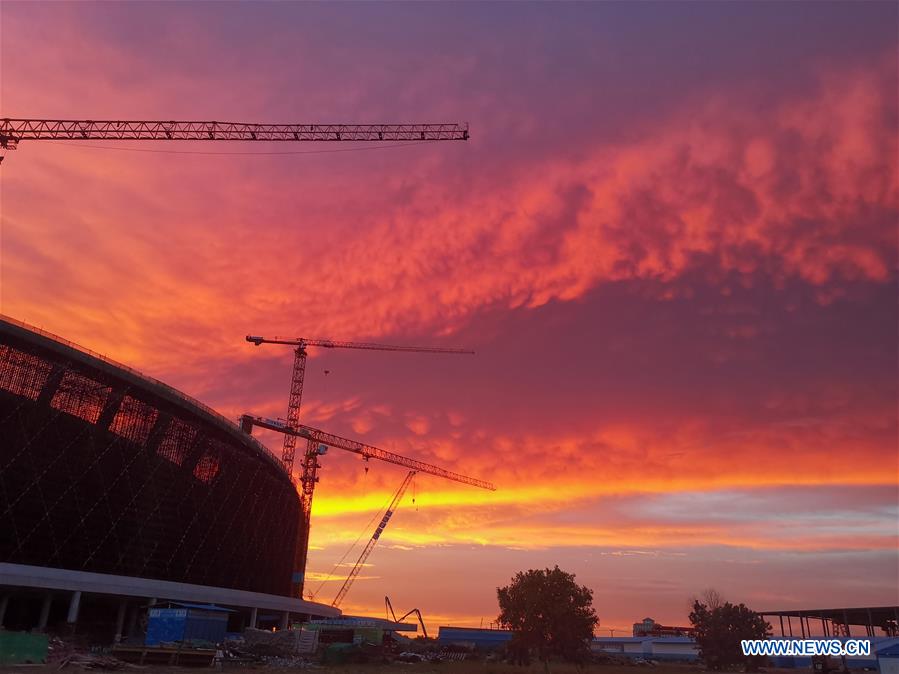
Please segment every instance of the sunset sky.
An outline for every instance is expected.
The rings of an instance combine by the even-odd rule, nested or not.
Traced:
[[[257,122],[470,122],[469,142],[375,146],[291,144],[22,142],[0,167],[0,310],[165,380],[225,414],[285,415],[292,357],[290,348],[246,344],[246,333],[471,348],[475,357],[313,350],[301,417],[305,423],[497,483],[493,493],[419,475],[345,603],[346,612],[382,615],[385,593],[399,611],[419,607],[430,624],[487,624],[497,617],[496,589],[520,570],[557,564],[593,589],[602,630],[626,628],[646,616],[677,625],[687,621],[688,599],[709,587],[759,610],[899,602],[899,513],[897,243],[898,6],[895,2],[498,4],[78,3],[4,2],[0,8],[0,117],[92,119],[184,119]],[[333,450],[324,459],[313,512],[308,588],[329,604],[358,552],[349,554],[335,579],[321,582],[399,485],[406,471]],[[279,437],[260,436],[277,452]]]

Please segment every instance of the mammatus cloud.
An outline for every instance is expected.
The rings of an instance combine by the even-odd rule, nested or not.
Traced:
[[[682,292],[676,280],[699,265],[713,285],[733,271],[747,284],[759,270],[781,284],[793,278],[820,287],[822,302],[838,291],[830,286],[848,280],[886,281],[896,270],[897,185],[894,161],[896,104],[890,93],[895,64],[884,60],[863,71],[823,73],[814,92],[796,99],[787,93],[777,105],[752,113],[739,95],[690,104],[681,115],[660,121],[642,140],[618,144],[586,140],[582,158],[539,156],[524,177],[474,187],[437,179],[443,162],[409,186],[409,179],[372,185],[391,194],[367,195],[364,185],[354,191],[354,202],[372,198],[381,208],[348,222],[334,204],[319,203],[300,228],[280,197],[288,180],[267,169],[256,176],[225,167],[223,178],[242,186],[219,197],[172,182],[152,156],[142,165],[111,154],[87,155],[57,148],[36,166],[24,164],[7,181],[5,220],[4,309],[76,337],[91,333],[92,346],[127,360],[171,366],[200,351],[230,358],[250,357],[234,338],[250,325],[279,332],[298,329],[325,336],[376,336],[399,332],[452,332],[479,311],[540,306],[551,300],[571,301],[604,282],[627,279],[661,279],[672,296]],[[42,194],[36,171],[83,183],[88,193],[103,185],[103,205],[89,204],[73,193],[63,212]],[[112,316],[131,328],[114,340],[91,328]],[[46,294],[48,266],[67,278],[52,302]],[[91,274],[79,272],[77,251],[87,251]],[[264,224],[249,219],[259,201],[266,204]],[[195,182],[180,166],[177,179]]]
[[[451,326],[483,307],[539,306],[552,299],[573,300],[604,281],[639,278],[673,281],[700,260],[713,262],[711,276],[737,270],[747,280],[760,267],[780,282],[794,277],[821,287],[832,281],[859,279],[883,282],[895,272],[895,219],[899,205],[894,161],[896,110],[889,83],[894,67],[887,65],[870,72],[826,75],[812,99],[788,100],[764,114],[748,114],[738,101],[718,100],[690,109],[689,115],[664,121],[645,141],[617,146],[595,145],[583,160],[545,159],[531,171],[532,178],[479,190],[469,196],[443,193],[439,186],[423,187],[416,195],[422,204],[393,211],[332,260],[321,298],[329,303],[336,297],[377,332]]]

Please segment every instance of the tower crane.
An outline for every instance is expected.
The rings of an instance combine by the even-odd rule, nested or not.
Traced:
[[[326,452],[328,446],[355,453],[367,459],[372,458],[408,468],[412,471],[435,476],[492,491],[497,488],[490,482],[456,473],[443,468],[324,431],[300,424],[292,428],[287,422],[245,414],[239,420],[241,429],[250,435],[254,426],[307,439],[307,449],[304,465],[303,497],[309,496],[302,501],[303,511],[303,526],[296,543],[294,571],[292,579],[292,595],[302,599],[310,526],[311,503],[315,484],[318,480],[316,471],[321,467],[317,458]]]
[[[401,346],[362,342],[333,341],[328,339],[298,338],[293,339],[267,338],[249,334],[245,340],[258,346],[265,344],[287,345],[295,347],[290,391],[286,421],[286,429],[300,429],[299,416],[302,399],[308,347],[335,348],[404,352],[459,354],[473,354],[475,352],[461,349],[413,346]],[[305,559],[311,513],[311,508],[318,464],[319,444],[329,445],[329,442],[307,438],[307,447],[304,457],[300,481],[303,522],[303,541],[298,541],[303,550],[297,554],[298,565],[294,573],[303,574],[305,569]],[[282,463],[288,474],[292,476],[295,452],[296,440],[301,434],[285,432],[282,449]]]
[[[474,355],[473,351],[449,348],[386,345],[382,344],[338,341],[323,339],[298,338],[294,339],[265,338],[260,336],[248,335],[245,340],[259,346],[263,344],[295,345],[291,385],[287,416],[288,427],[296,428],[299,422],[299,413],[302,399],[307,353],[307,347],[340,348],[368,350],[434,353],[465,354]],[[282,454],[282,462],[288,473],[292,474],[296,436],[286,433],[284,440]],[[302,482],[305,487],[305,473]]]
[[[409,485],[416,474],[416,471],[409,471],[394,496],[372,536],[360,555],[331,604],[335,608],[339,606],[361,570],[402,499]]]

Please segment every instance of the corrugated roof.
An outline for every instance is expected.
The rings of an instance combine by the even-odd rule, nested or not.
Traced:
[[[179,602],[172,601],[163,602],[163,603],[150,606],[153,608],[158,608],[164,605],[170,605],[185,608],[191,608],[211,611],[228,612],[234,612],[234,610],[222,607],[212,604],[199,604]]]

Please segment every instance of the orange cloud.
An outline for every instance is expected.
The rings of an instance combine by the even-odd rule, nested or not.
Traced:
[[[643,141],[590,145],[581,159],[540,158],[527,177],[458,194],[429,175],[409,191],[405,182],[373,186],[394,191],[392,200],[357,191],[358,198],[379,204],[359,222],[344,220],[335,206],[318,200],[300,225],[282,197],[294,175],[279,177],[274,159],[256,178],[241,165],[203,158],[185,163],[162,157],[23,144],[5,174],[3,311],[70,336],[114,357],[157,370],[186,366],[201,352],[241,361],[252,357],[240,338],[249,329],[328,336],[375,336],[402,331],[452,331],[485,307],[538,307],[554,299],[570,302],[603,282],[639,278],[673,280],[691,268],[698,255],[714,261],[718,268],[747,274],[765,265],[779,278],[794,277],[818,286],[840,279],[886,280],[895,270],[895,217],[899,200],[894,161],[896,141],[890,125],[896,102],[888,95],[892,66],[883,63],[863,71],[825,73],[814,96],[790,99],[759,115],[747,113],[739,98],[710,100],[656,126]],[[62,201],[51,198],[44,186],[61,182],[79,186]],[[205,181],[203,170],[214,169],[217,184],[234,186],[224,191]],[[334,200],[331,186],[320,189],[322,200]],[[104,327],[113,321],[123,328],[112,334]],[[427,164],[428,154],[420,152],[414,162]]]

